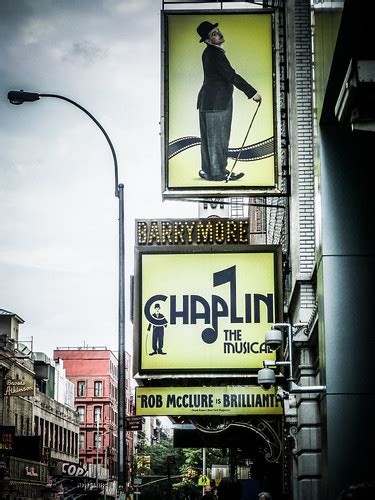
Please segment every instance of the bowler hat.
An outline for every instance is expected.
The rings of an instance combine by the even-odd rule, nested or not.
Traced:
[[[208,21],[203,21],[197,28],[197,32],[200,36],[201,37],[200,42],[202,42],[208,38],[208,35],[211,30],[217,27],[219,23],[217,23],[213,24]]]

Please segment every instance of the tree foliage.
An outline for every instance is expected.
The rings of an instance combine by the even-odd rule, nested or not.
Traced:
[[[203,471],[203,453],[202,448],[174,448],[172,439],[167,439],[159,443],[151,445],[147,445],[144,440],[139,441],[137,447],[137,464],[136,475],[142,476],[150,480],[155,477],[168,475],[168,457],[174,457],[173,463],[169,463],[169,471],[172,478],[173,490],[179,499],[193,499],[200,498],[202,488],[198,486],[198,479]],[[206,449],[206,467],[210,469],[213,464],[220,465],[227,465],[227,460],[226,453],[219,449],[212,449]],[[167,481],[153,486],[151,483],[149,487],[142,488],[142,494],[144,498],[154,498],[153,493],[158,492],[156,498],[163,498],[161,488],[164,490],[167,486]]]

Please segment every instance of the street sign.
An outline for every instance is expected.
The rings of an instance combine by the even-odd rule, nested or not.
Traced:
[[[174,464],[176,460],[174,455],[168,455],[167,458],[167,463],[170,464]]]
[[[129,431],[141,431],[143,422],[142,421],[142,416],[127,416],[126,419],[126,430]]]
[[[134,483],[134,485],[141,485],[142,483],[142,478],[138,477],[135,477],[133,481]]]
[[[198,486],[209,486],[210,484],[210,479],[205,475],[201,475],[198,479]]]

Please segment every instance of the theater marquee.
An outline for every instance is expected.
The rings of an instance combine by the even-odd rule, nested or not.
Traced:
[[[142,225],[141,237],[146,242],[136,248],[135,307],[134,328],[135,350],[135,372],[146,373],[254,371],[262,367],[264,359],[274,359],[274,355],[265,344],[264,335],[273,323],[281,319],[281,295],[280,291],[281,249],[274,246],[252,246],[239,243],[216,245],[206,243],[171,245],[165,243],[161,249],[163,237],[153,245],[149,246],[146,231]],[[246,238],[245,232],[241,233],[239,224],[237,238]]]
[[[192,415],[196,416],[209,415],[274,415],[283,413],[283,407],[275,388],[265,391],[259,387],[245,386],[237,386],[234,387],[136,387],[136,414],[144,416],[169,416],[178,415],[185,416]]]

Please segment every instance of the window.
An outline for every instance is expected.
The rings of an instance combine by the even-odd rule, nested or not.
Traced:
[[[51,421],[50,426],[50,438],[49,447],[52,448],[53,448],[54,436],[54,425]]]
[[[102,408],[99,406],[95,406],[94,409],[94,422],[101,422],[102,418]]]
[[[77,386],[77,395],[80,396],[85,396],[85,382],[83,381],[78,381]]]
[[[83,406],[77,406],[77,410],[79,418],[79,423],[83,423],[85,419],[85,407]]]
[[[36,416],[34,418],[34,433],[35,435],[39,435],[39,418],[40,417]]]
[[[81,450],[85,448],[85,439],[84,432],[80,432],[79,435],[79,449]]]
[[[102,396],[102,381],[95,381],[94,384],[94,396]]]
[[[58,440],[59,434],[59,429],[57,424],[55,424],[54,437],[54,446],[55,450],[58,450],[59,448]]]

